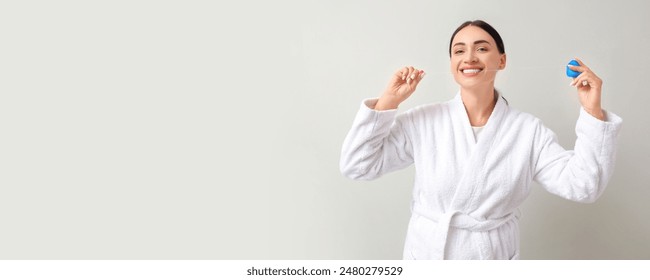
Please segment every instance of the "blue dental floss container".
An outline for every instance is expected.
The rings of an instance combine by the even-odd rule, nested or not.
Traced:
[[[566,75],[569,77],[574,78],[578,77],[581,73],[581,72],[571,70],[567,64],[566,69]],[[578,62],[575,60],[572,60],[568,63],[569,65],[580,66]]]

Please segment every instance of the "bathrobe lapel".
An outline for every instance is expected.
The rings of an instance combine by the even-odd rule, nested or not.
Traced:
[[[487,170],[484,168],[488,154],[492,151],[492,146],[494,142],[498,137],[499,128],[508,107],[499,95],[494,109],[481,133],[481,137],[476,142],[468,116],[459,93],[456,98],[455,104],[458,119],[462,121],[463,130],[465,133],[465,141],[469,143],[469,157],[464,163],[460,178],[457,179],[457,186],[450,206],[450,210],[458,210],[467,213],[476,208],[473,204],[477,189],[481,186],[487,175]]]
[[[494,142],[498,137],[498,132],[507,109],[505,102],[499,95],[494,109],[482,131],[481,137],[476,142],[467,113],[459,92],[453,102],[453,112],[452,116],[456,133],[455,133],[461,147],[465,147],[465,153],[458,153],[467,155],[466,160],[458,160],[462,163],[460,175],[455,181],[457,182],[451,203],[448,210],[440,216],[439,222],[440,230],[437,237],[439,245],[435,258],[440,259],[444,259],[448,232],[453,219],[457,214],[467,215],[477,208],[477,198],[481,192],[481,188],[484,184],[485,179],[488,174],[484,167],[489,153]],[[477,242],[480,246],[480,252],[486,258],[490,258],[489,240],[486,240],[487,236],[479,235]]]

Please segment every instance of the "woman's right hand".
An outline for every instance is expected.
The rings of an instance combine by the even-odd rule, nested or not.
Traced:
[[[377,110],[386,110],[395,109],[414,92],[417,86],[424,76],[425,75],[424,71],[415,68],[411,66],[405,67],[398,70],[393,74],[387,87],[383,94],[379,99],[374,109]]]

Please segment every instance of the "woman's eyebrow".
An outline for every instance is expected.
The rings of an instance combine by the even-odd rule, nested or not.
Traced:
[[[474,46],[475,45],[483,43],[487,43],[489,45],[491,44],[486,40],[478,40],[474,42]]]
[[[474,41],[474,45],[483,43],[487,43],[489,45],[491,44],[486,40],[476,40],[478,41]],[[467,45],[463,42],[459,42],[453,45],[455,47],[457,45]]]

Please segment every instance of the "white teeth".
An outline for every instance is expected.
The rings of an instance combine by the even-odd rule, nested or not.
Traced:
[[[469,73],[467,74],[477,73],[481,71],[481,69],[463,69],[463,71],[462,69],[463,73]]]

